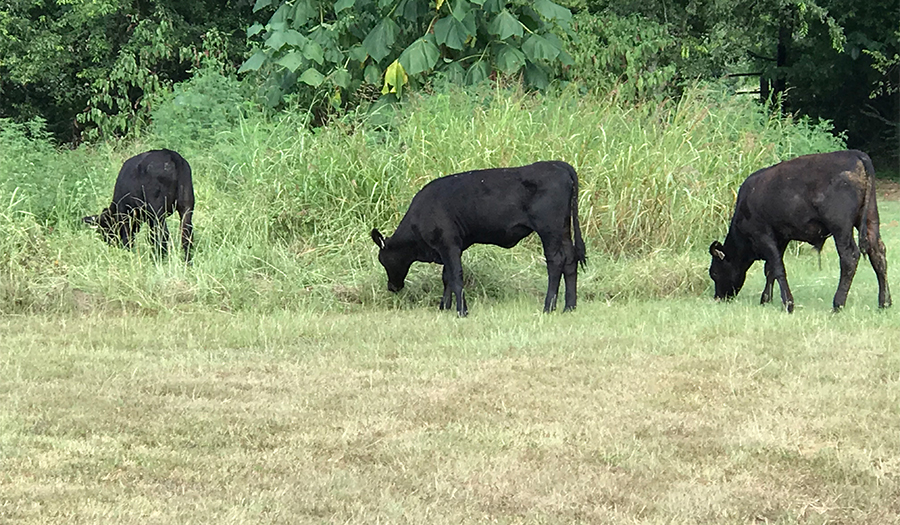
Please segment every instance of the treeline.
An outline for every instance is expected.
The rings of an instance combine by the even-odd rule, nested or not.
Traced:
[[[687,83],[700,79],[722,81],[723,90],[768,100],[784,112],[829,120],[850,146],[867,150],[884,166],[898,166],[899,31],[894,0],[725,0],[510,0],[199,0],[191,3],[174,0],[13,0],[0,5],[0,119],[21,124],[39,122],[62,144],[139,134],[152,123],[154,107],[178,95],[178,86],[206,71],[243,86],[231,110],[292,108],[312,112],[311,126],[359,106],[403,100],[409,90],[441,90],[444,85],[474,85],[484,82],[520,83],[537,90],[575,81],[588,91],[614,92],[626,103],[679,97]],[[208,103],[182,99],[182,106]]]

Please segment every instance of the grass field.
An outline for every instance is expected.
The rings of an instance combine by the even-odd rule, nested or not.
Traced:
[[[603,258],[594,258],[582,284],[580,307],[572,314],[540,315],[543,282],[535,276],[534,295],[470,300],[470,318],[461,320],[430,308],[404,306],[404,296],[347,312],[313,310],[224,312],[192,303],[148,315],[109,308],[84,313],[15,315],[0,318],[0,523],[24,523],[898,523],[900,514],[900,321],[896,309],[877,311],[874,273],[863,259],[843,313],[829,311],[838,273],[833,244],[828,241],[820,270],[814,252],[792,249],[786,265],[798,308],[793,315],[756,303],[764,281],[757,263],[742,294],[731,304],[714,303],[708,289],[664,299],[606,297],[602,289]],[[883,234],[895,277],[900,246],[900,204],[882,201]],[[701,280],[709,258],[699,251],[687,255],[686,271]],[[425,266],[413,279],[438,279],[439,274]]]

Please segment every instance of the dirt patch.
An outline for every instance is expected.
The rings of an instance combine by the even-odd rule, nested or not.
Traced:
[[[886,200],[891,200],[893,201],[900,200],[900,183],[888,180],[877,180],[876,184],[877,196],[877,201]]]

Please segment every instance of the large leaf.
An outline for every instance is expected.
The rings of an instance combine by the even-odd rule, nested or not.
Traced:
[[[572,20],[572,14],[570,10],[557,4],[550,0],[535,0],[533,6],[536,11],[543,17],[548,20],[566,23]]]
[[[323,83],[325,77],[320,72],[313,68],[310,68],[305,71],[301,75],[298,80],[307,84],[314,87],[317,87]]]
[[[522,25],[517,18],[504,8],[494,19],[491,23],[488,30],[492,34],[497,35],[500,40],[504,40],[512,36],[522,37],[523,33],[523,29]]]
[[[252,37],[261,32],[265,29],[263,25],[257,22],[250,26],[247,30],[247,36],[248,38]]]
[[[390,64],[385,72],[384,85],[383,84],[382,94],[395,93],[399,99],[402,94],[402,88],[408,81],[408,76],[403,67],[398,60],[396,60]]]
[[[401,53],[399,60],[407,74],[414,75],[432,69],[440,56],[440,52],[438,48],[435,44],[433,35],[427,34],[414,42]]]
[[[269,6],[272,2],[272,0],[257,0],[254,5],[253,10],[254,13],[264,8]]]
[[[357,0],[338,0],[334,5],[334,9],[335,13],[340,13],[342,10],[353,7],[353,6]]]
[[[522,49],[529,60],[533,61],[542,60],[546,60],[550,61],[556,58],[559,54],[561,50],[546,38],[536,34],[532,34],[523,42]]]
[[[321,65],[324,59],[322,47],[314,40],[308,40],[305,45],[303,49],[303,54],[307,59],[312,60]]]
[[[510,74],[518,72],[526,62],[526,58],[523,52],[516,48],[506,44],[502,44],[497,52],[496,59],[497,66],[504,72]]]
[[[276,63],[294,72],[302,66],[306,61],[302,54],[297,51],[292,51],[279,59]]]
[[[286,38],[287,36],[285,31],[276,30],[271,32],[270,36],[265,40],[265,45],[276,51],[280,50],[280,49],[286,42]]]
[[[349,73],[346,69],[341,68],[335,70],[331,75],[331,80],[333,84],[342,88],[347,89],[349,86],[351,81],[351,77]]]
[[[366,37],[363,42],[363,46],[368,54],[377,62],[379,62],[391,53],[391,48],[395,42],[396,36],[399,31],[397,24],[391,18],[384,18],[379,23]]]
[[[453,5],[452,12],[452,16],[460,22],[464,20],[471,10],[468,0],[456,0]]]
[[[490,72],[486,62],[482,60],[480,60],[472,65],[466,73],[465,80],[466,84],[471,85],[477,84],[488,78]]]
[[[544,68],[538,65],[531,63],[527,63],[525,70],[525,80],[527,84],[542,90],[549,86],[549,78],[548,74]]]
[[[242,73],[246,71],[256,71],[265,63],[267,56],[265,52],[259,49],[257,52],[244,62],[238,71],[238,73]]]
[[[445,45],[453,49],[460,50],[464,49],[465,43],[471,34],[466,26],[459,20],[452,16],[448,16],[436,21],[433,27],[435,39],[439,45]]]
[[[294,7],[292,26],[299,29],[305,27],[309,19],[317,17],[318,10],[315,6],[311,5],[310,0],[297,0]]]

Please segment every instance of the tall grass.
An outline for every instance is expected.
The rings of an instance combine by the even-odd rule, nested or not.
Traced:
[[[562,159],[574,165],[580,176],[580,216],[592,263],[579,284],[584,298],[637,294],[695,293],[705,286],[703,262],[697,249],[723,233],[738,184],[752,171],[798,154],[839,149],[843,145],[822,127],[767,114],[753,102],[697,86],[677,102],[627,106],[611,96],[588,95],[571,88],[549,95],[532,95],[513,90],[455,91],[416,97],[401,108],[385,106],[375,113],[347,115],[311,131],[300,112],[271,117],[250,110],[234,116],[236,124],[212,131],[201,121],[170,122],[138,141],[65,151],[46,150],[46,139],[21,133],[0,135],[1,147],[14,142],[24,159],[33,142],[43,148],[27,166],[8,155],[0,162],[0,204],[0,230],[17,232],[2,243],[2,288],[16,293],[0,297],[0,311],[114,307],[156,310],[195,303],[220,309],[349,308],[359,304],[419,306],[433,302],[440,287],[439,271],[427,265],[415,265],[403,296],[388,296],[368,232],[373,226],[391,232],[418,189],[432,178],[465,170],[524,164],[543,159]],[[155,262],[143,233],[134,252],[110,248],[80,224],[80,217],[107,206],[118,169],[127,157],[154,147],[168,147],[180,151],[192,164],[197,204],[194,217],[198,247],[194,266],[186,269],[176,257]],[[469,250],[464,260],[470,294],[486,299],[525,292],[538,296],[546,278],[539,243],[532,239],[512,251],[480,246]],[[626,276],[622,273],[664,274],[664,283]],[[612,274],[606,261],[637,260],[637,265],[612,264]],[[203,133],[191,134],[190,126],[202,127]]]

